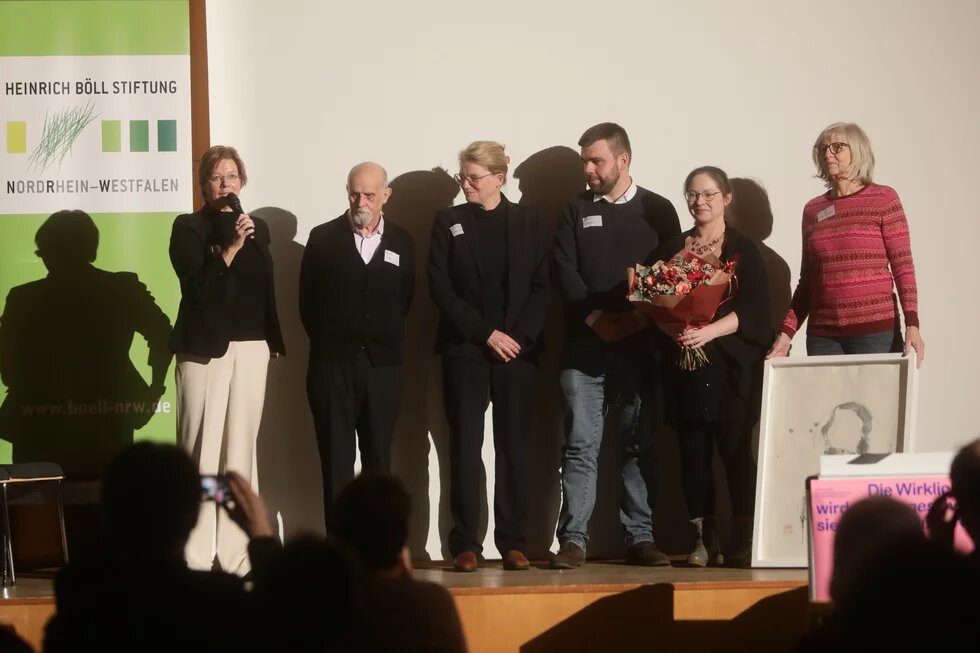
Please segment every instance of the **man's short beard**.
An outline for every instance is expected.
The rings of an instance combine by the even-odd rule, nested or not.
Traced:
[[[611,177],[607,179],[600,177],[601,186],[593,192],[604,197],[611,193],[619,182],[621,176],[618,170],[616,170]]]
[[[351,219],[354,225],[359,228],[364,228],[371,224],[374,217],[370,211],[366,209],[363,209],[351,212]]]

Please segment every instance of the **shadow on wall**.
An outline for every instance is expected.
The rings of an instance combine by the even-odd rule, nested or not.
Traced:
[[[769,281],[772,306],[773,325],[777,330],[782,323],[788,309],[791,297],[791,273],[788,265],[782,257],[763,242],[771,236],[774,220],[772,209],[767,192],[759,181],[751,178],[732,178],[733,199],[727,210],[726,221],[753,240],[758,246],[764,262]]]
[[[305,247],[294,241],[297,231],[297,217],[282,208],[264,207],[250,213],[264,220],[269,227],[271,240],[270,251],[274,266],[274,283],[281,328],[288,355],[270,361],[264,410],[257,443],[257,457],[260,490],[273,516],[279,511],[283,519],[284,534],[287,538],[305,532],[324,533],[324,518],[322,484],[318,449],[306,392],[306,376],[309,348],[309,342],[300,319],[298,293],[301,261]]]
[[[416,280],[414,301],[406,322],[402,399],[401,410],[394,439],[392,458],[393,473],[403,480],[411,497],[413,507],[409,545],[415,559],[425,559],[427,538],[432,518],[437,520],[443,558],[449,557],[446,545],[451,524],[448,501],[449,475],[449,443],[442,399],[440,362],[434,351],[434,341],[438,318],[438,312],[429,295],[426,271],[433,219],[437,211],[451,206],[460,189],[445,169],[436,168],[403,173],[390,182],[392,194],[385,208],[385,216],[409,232],[415,242],[416,256]],[[429,478],[430,433],[438,459],[439,479]],[[430,486],[433,479],[438,484],[440,500],[438,506],[430,506]]]
[[[564,443],[562,424],[562,407],[559,385],[559,357],[564,345],[563,306],[556,289],[544,326],[545,353],[541,357],[536,387],[534,440],[530,446],[528,462],[530,472],[528,497],[527,554],[534,559],[544,559],[553,544],[561,499],[560,481],[561,449]],[[576,151],[566,146],[553,146],[533,154],[514,169],[513,175],[521,192],[520,205],[538,207],[549,241],[553,241],[562,210],[569,198],[582,191],[585,186],[585,178],[580,157]],[[597,514],[609,512],[597,509]]]
[[[674,620],[675,589],[671,584],[643,585],[636,589],[600,599],[520,647],[522,653],[568,650],[587,652],[627,650],[688,651],[700,653],[747,651],[791,651],[807,628],[807,587],[786,591],[763,599],[733,619],[723,621],[701,620]]]
[[[135,272],[108,272],[93,266],[100,236],[93,219],[82,211],[61,211],[50,216],[38,230],[35,239],[48,276],[10,289],[0,323],[0,375],[8,391],[0,412],[0,436],[13,444],[13,463],[49,461],[59,464],[70,480],[93,480],[99,478],[110,461],[133,442],[133,434],[151,419],[161,397],[172,356],[169,346],[171,323]],[[137,333],[147,341],[152,378],[148,384],[130,360],[130,348]]]
[[[147,424],[159,407],[172,357],[169,345],[172,324],[134,272],[110,272],[94,267],[100,231],[90,216],[80,211],[61,211],[50,216],[38,230],[34,240],[48,276],[10,289],[0,323],[0,376],[8,389],[0,413],[0,437],[13,444],[12,463],[56,462],[67,476],[65,516],[71,559],[76,562],[97,560],[105,544],[99,512],[95,502],[96,484],[111,460],[133,443],[135,432]],[[28,538],[18,538],[20,546],[14,548],[19,563],[60,560],[60,548],[50,549],[47,545],[60,539],[44,527],[57,521],[38,517],[37,506],[23,506],[24,513],[11,512],[14,523],[24,518]],[[152,377],[148,383],[132,363],[130,352],[136,333],[146,340]]]

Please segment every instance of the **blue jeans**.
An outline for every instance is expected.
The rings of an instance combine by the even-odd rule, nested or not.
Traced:
[[[623,486],[620,519],[625,531],[627,547],[642,541],[653,541],[651,504],[656,494],[655,462],[652,421],[654,408],[653,397],[656,363],[652,357],[614,346],[601,345],[570,352],[559,376],[564,406],[565,443],[562,461],[562,504],[556,534],[560,543],[571,542],[586,550],[588,539],[588,525],[595,503],[598,459],[606,415],[610,407],[616,418],[622,455],[621,472]]]
[[[868,354],[901,352],[903,345],[899,334],[893,331],[884,331],[864,335],[831,337],[819,336],[807,336],[806,343],[808,356],[855,354]]]

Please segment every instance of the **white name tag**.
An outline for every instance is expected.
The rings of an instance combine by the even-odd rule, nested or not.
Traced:
[[[395,253],[390,250],[384,250],[384,261],[399,267],[400,258],[399,254]]]
[[[588,216],[583,218],[582,222],[583,224],[583,228],[598,227],[602,226],[602,215],[594,215],[592,216]]]
[[[464,232],[462,225],[457,223],[450,226],[450,231],[453,237],[457,237],[463,234]]]
[[[821,211],[817,215],[817,221],[819,222],[831,217],[835,215],[835,205],[831,205],[825,209]]]

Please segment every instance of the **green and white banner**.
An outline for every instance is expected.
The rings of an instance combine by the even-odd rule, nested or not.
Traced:
[[[168,256],[169,229],[176,214],[191,210],[195,195],[192,174],[189,21],[187,0],[81,1],[0,1],[0,313],[0,377],[4,403],[0,407],[0,461],[54,460],[76,476],[96,476],[113,453],[136,437],[172,441],[175,433],[172,370],[164,342],[180,296]],[[94,229],[77,216],[48,220],[57,211],[78,209],[93,216]]]

